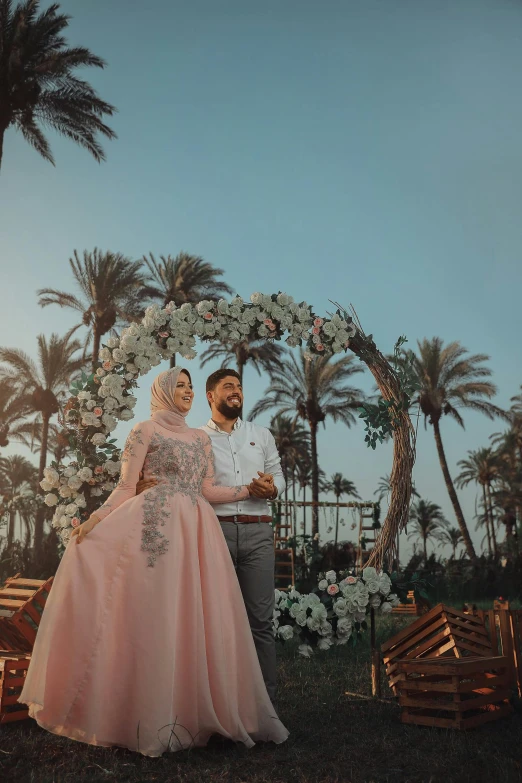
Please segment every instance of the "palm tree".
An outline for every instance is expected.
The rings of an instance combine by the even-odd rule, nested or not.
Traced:
[[[303,534],[306,535],[307,523],[306,490],[312,486],[312,462],[310,448],[307,453],[297,460],[295,467],[295,476],[299,486],[302,491],[303,495],[302,499],[303,503]],[[326,490],[326,476],[324,471],[319,466],[318,473],[319,491],[322,492]]]
[[[60,409],[60,402],[69,386],[72,377],[83,368],[84,360],[75,356],[81,348],[81,343],[76,339],[71,339],[74,330],[70,330],[63,338],[53,333],[49,340],[43,335],[37,337],[38,353],[38,364],[22,351],[14,348],[0,348],[0,361],[8,366],[0,367],[0,378],[9,378],[22,394],[31,396],[32,412],[41,415],[41,446],[38,473],[38,482],[42,480],[47,458],[50,420]],[[37,515],[35,523],[35,558],[39,555],[42,543],[44,513],[42,509]]]
[[[474,482],[482,487],[484,511],[489,553],[497,556],[497,547],[491,491],[492,484],[498,476],[499,468],[499,462],[498,455],[490,448],[482,448],[475,451],[468,451],[468,458],[457,462],[462,470],[455,480],[458,487],[462,488]]]
[[[364,392],[346,384],[353,376],[363,371],[361,365],[355,365],[355,356],[345,356],[334,362],[329,357],[315,356],[308,358],[302,349],[297,360],[294,354],[286,354],[282,361],[282,370],[270,373],[271,384],[263,398],[254,407],[249,418],[253,419],[264,411],[275,408],[281,413],[290,413],[307,422],[310,429],[312,472],[312,501],[317,505],[319,496],[319,470],[317,448],[317,428],[329,417],[350,426],[357,421],[356,413],[364,398]],[[312,508],[312,535],[317,546],[319,530],[318,508],[315,504]]]
[[[388,473],[387,475],[379,478],[379,482],[376,490],[373,495],[377,495],[377,502],[381,503],[384,498],[388,498],[390,495],[392,490],[390,476]],[[412,497],[420,497],[420,496],[414,485],[412,485]]]
[[[6,447],[9,443],[8,435],[12,437],[23,423],[30,412],[30,402],[26,396],[21,396],[10,379],[4,378],[0,380],[0,447]]]
[[[53,304],[70,308],[82,314],[82,321],[76,328],[82,325],[87,326],[89,330],[86,345],[92,340],[92,370],[96,370],[102,337],[117,325],[139,317],[142,309],[143,289],[146,280],[142,272],[142,261],[132,261],[120,253],[102,252],[96,248],[91,254],[85,250],[81,259],[76,250],[69,262],[75,282],[81,293],[81,299],[75,295],[49,288],[38,290],[39,304],[43,307]]]
[[[351,496],[360,500],[360,497],[353,482],[343,476],[340,472],[336,472],[332,476],[327,485],[327,491],[333,492],[336,498],[336,502],[339,503],[340,499],[343,495]],[[336,506],[335,546],[337,546],[338,540],[339,518],[340,507]]]
[[[455,561],[456,557],[456,550],[458,545],[463,541],[461,532],[458,527],[453,527],[449,528],[442,528],[439,533],[441,545],[448,545],[452,547],[452,556]]]
[[[144,295],[152,299],[159,300],[163,308],[172,301],[178,307],[185,303],[191,303],[195,304],[203,300],[216,301],[224,295],[232,295],[232,289],[226,282],[216,279],[224,274],[224,270],[213,266],[200,257],[181,252],[174,258],[161,256],[158,262],[151,252],[148,258],[144,256],[143,260],[149,270],[150,278],[144,290]],[[171,367],[175,366],[175,355],[171,359]]]
[[[272,418],[269,428],[274,438],[281,460],[281,465],[285,481],[285,504],[288,499],[288,490],[291,477],[293,499],[294,503],[293,510],[293,523],[295,536],[296,518],[296,509],[295,505],[296,499],[295,485],[296,481],[296,467],[300,460],[307,458],[310,446],[308,433],[300,422],[290,416],[279,413]]]
[[[464,422],[460,410],[464,408],[480,412],[492,419],[496,416],[506,416],[505,412],[488,401],[497,393],[496,385],[485,379],[491,377],[491,370],[481,364],[490,358],[482,354],[467,356],[467,350],[457,342],[453,342],[444,347],[442,339],[435,337],[430,340],[426,339],[418,343],[419,355],[414,358],[414,366],[420,385],[419,397],[412,404],[419,403],[426,421],[432,425],[440,463],[448,492],[450,497],[469,558],[475,560],[476,554],[449,470],[441,436],[440,423],[442,417],[447,414],[453,418],[464,428]]]
[[[222,359],[221,368],[228,367],[230,358],[234,360],[242,383],[245,364],[250,363],[260,376],[262,370],[269,372],[281,369],[281,358],[283,351],[279,343],[268,341],[264,339],[254,339],[247,336],[240,341],[225,343],[213,343],[201,354],[201,368],[211,361]]]
[[[116,110],[112,105],[103,101],[92,87],[75,73],[77,69],[86,67],[105,68],[105,62],[85,47],[67,47],[64,33],[69,24],[70,17],[59,13],[59,4],[52,4],[39,15],[39,0],[25,0],[13,8],[11,0],[0,0],[0,166],[2,158],[4,134],[10,126],[20,131],[28,143],[47,160],[54,164],[50,146],[40,125],[49,127],[88,150],[99,163],[106,158],[98,139],[99,135],[112,139],[117,135],[102,120],[104,115],[112,116]]]
[[[24,457],[19,455],[15,455],[5,458],[0,458],[0,494],[4,496],[4,501],[13,501],[21,495],[34,494],[36,486],[37,470],[35,466],[28,460]],[[9,511],[9,516],[7,542],[7,546],[10,547],[14,540],[16,516],[16,509],[11,505]]]
[[[408,538],[420,538],[422,541],[425,566],[427,564],[427,543],[430,538],[440,540],[443,530],[447,525],[441,509],[438,505],[427,500],[419,499],[410,510],[409,518],[413,523],[413,528],[408,535]]]

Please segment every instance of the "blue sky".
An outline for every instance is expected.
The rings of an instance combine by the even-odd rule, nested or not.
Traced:
[[[36,289],[46,286],[71,290],[68,260],[74,249],[110,248],[137,258],[150,251],[159,254],[193,253],[226,270],[226,279],[244,298],[254,291],[283,291],[311,303],[318,314],[326,312],[330,297],[355,306],[366,331],[373,333],[380,348],[389,352],[400,333],[414,340],[438,335],[446,341],[459,340],[473,353],[487,353],[499,391],[496,403],[505,407],[521,385],[520,315],[522,215],[522,6],[509,0],[407,1],[203,0],[140,3],[64,0],[61,8],[72,16],[69,43],[86,45],[109,62],[106,70],[87,77],[119,111],[112,124],[120,138],[106,145],[107,163],[98,166],[84,151],[51,133],[57,168],[46,163],[11,129],[6,136],[0,182],[0,254],[4,296],[0,316],[1,344],[34,352],[37,333],[63,332],[74,323],[74,313],[37,307]],[[391,449],[386,446],[373,453],[363,445],[363,431],[329,424],[319,437],[320,461],[328,475],[338,469],[355,482],[361,495],[372,500],[377,479],[391,469]],[[442,479],[432,434],[420,428],[415,479],[421,495],[441,504],[451,522],[455,521]],[[503,425],[469,413],[464,431],[451,421],[442,422],[450,468]],[[197,425],[208,415],[202,387],[206,372],[192,362],[198,396],[191,422]],[[252,405],[267,385],[249,369],[246,379],[246,397]],[[461,493],[469,525],[473,527],[474,489]],[[137,414],[147,416],[148,379],[143,380]],[[360,384],[370,390],[370,377]]]

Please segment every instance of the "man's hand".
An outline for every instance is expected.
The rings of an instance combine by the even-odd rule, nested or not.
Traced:
[[[275,499],[277,496],[277,491],[274,485],[273,476],[270,474],[266,474],[258,471],[259,478],[254,478],[250,484],[249,489],[251,496],[261,499]]]
[[[146,479],[140,478],[136,486],[136,495],[140,494],[146,490],[152,488],[158,484],[157,480],[153,479]]]

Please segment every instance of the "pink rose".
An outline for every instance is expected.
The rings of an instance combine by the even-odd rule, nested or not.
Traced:
[[[165,332],[159,332],[159,337],[166,338],[170,337],[169,336],[169,333],[164,331]]]
[[[101,407],[97,407],[93,409],[93,411],[94,415],[99,417],[100,416],[103,414],[103,410]]]
[[[103,473],[103,467],[101,466],[96,466],[94,469],[94,473],[99,475]]]
[[[213,319],[213,314],[210,312],[206,312],[204,316],[204,319],[209,321]]]
[[[271,319],[268,318],[263,321],[264,325],[265,325],[271,328],[272,326],[273,328],[273,324]]]
[[[324,322],[322,318],[318,317],[314,319],[314,327],[320,327],[322,326]]]
[[[339,592],[339,588],[337,584],[330,584],[327,589],[327,593],[332,596],[337,594]]]
[[[315,345],[316,350],[319,352],[325,351],[324,350],[324,345],[320,343],[319,343]]]
[[[321,334],[320,333],[320,328],[318,327],[314,327],[312,330],[312,334],[317,335]]]
[[[112,364],[111,362],[107,360],[108,361],[104,361],[102,365],[103,369],[108,370],[110,370],[112,366]]]
[[[356,583],[357,581],[357,579],[353,576],[348,576],[345,580],[346,583],[350,585],[352,585]]]
[[[77,527],[80,525],[80,519],[77,517],[73,517],[71,521],[71,525],[76,528]]]

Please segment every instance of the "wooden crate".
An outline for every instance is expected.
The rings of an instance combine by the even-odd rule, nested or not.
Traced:
[[[31,656],[26,653],[19,653],[0,650],[0,724],[24,719],[28,717],[28,707],[17,702],[18,698],[22,690]]]
[[[392,609],[392,614],[405,615],[410,615],[419,616],[421,613],[420,608],[415,600],[415,596],[414,591],[408,591],[407,598],[407,603],[402,604]]]
[[[499,719],[511,713],[512,708],[509,702],[511,691],[508,659],[504,656],[451,659],[446,658],[402,660],[397,661],[397,671],[403,676],[398,682],[401,721],[405,723],[445,728],[466,729]]]
[[[485,624],[491,642],[493,655],[502,655],[508,658],[513,687],[517,688],[519,697],[522,697],[522,610],[494,609],[492,610],[476,610],[476,614]]]
[[[26,579],[19,575],[9,578],[0,592],[0,648],[7,651],[30,652],[33,647],[43,610],[53,581],[53,577],[46,580],[38,580]]]
[[[401,659],[434,658],[445,656],[460,658],[466,656],[484,657],[492,655],[492,646],[483,621],[480,617],[466,614],[443,604],[439,604],[417,619],[382,645],[382,651],[390,686],[395,693],[398,680],[402,678],[402,674],[397,670],[397,661]]]

